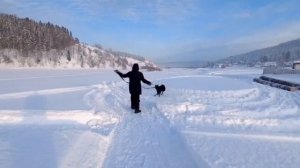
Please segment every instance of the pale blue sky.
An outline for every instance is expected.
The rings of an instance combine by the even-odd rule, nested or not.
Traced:
[[[92,44],[99,43],[105,47],[140,55],[154,61],[160,62],[184,60],[211,60],[241,53],[256,49],[274,45],[290,40],[300,38],[300,0],[51,0],[0,0],[0,12],[3,13],[15,14],[20,17],[29,17],[37,21],[50,22],[69,28],[72,32],[74,36],[79,38],[81,42]]]

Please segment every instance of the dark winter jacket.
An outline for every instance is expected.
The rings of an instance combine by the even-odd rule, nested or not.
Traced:
[[[138,64],[134,64],[131,71],[125,74],[120,73],[122,72],[117,71],[118,74],[123,78],[129,77],[129,90],[130,94],[136,95],[140,95],[142,92],[141,85],[141,81],[146,84],[151,85],[151,82],[145,79],[143,73],[139,71],[139,67]]]

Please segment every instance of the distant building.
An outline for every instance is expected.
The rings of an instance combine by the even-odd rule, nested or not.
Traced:
[[[300,61],[294,61],[293,64],[293,69],[298,70],[300,70]]]
[[[262,65],[262,62],[256,62],[254,66],[255,67],[262,67],[263,63]]]
[[[277,65],[277,63],[275,62],[265,62],[263,65],[263,67],[276,67]]]
[[[284,62],[283,65],[284,67],[289,68],[293,66],[293,62],[291,61],[287,62]]]
[[[221,68],[225,68],[226,67],[225,64],[218,64],[218,67]]]

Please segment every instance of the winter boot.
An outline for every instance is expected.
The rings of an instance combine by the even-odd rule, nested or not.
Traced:
[[[131,100],[131,109],[133,109],[134,111],[135,107],[133,100]]]
[[[135,109],[135,113],[140,113],[141,111],[139,107],[139,103],[137,103]]]
[[[135,113],[140,113],[141,111],[142,110],[136,109],[135,108]]]

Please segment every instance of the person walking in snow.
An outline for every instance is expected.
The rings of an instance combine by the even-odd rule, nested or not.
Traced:
[[[140,100],[140,96],[142,93],[141,85],[141,81],[146,84],[150,85],[151,87],[152,83],[151,82],[145,79],[143,73],[139,71],[139,65],[135,63],[132,67],[132,71],[127,72],[129,73],[124,74],[117,70],[114,71],[122,78],[124,78],[128,77],[129,79],[129,91],[131,95],[131,108],[135,110],[135,113],[137,113],[141,112],[140,107],[140,103],[139,105]]]

